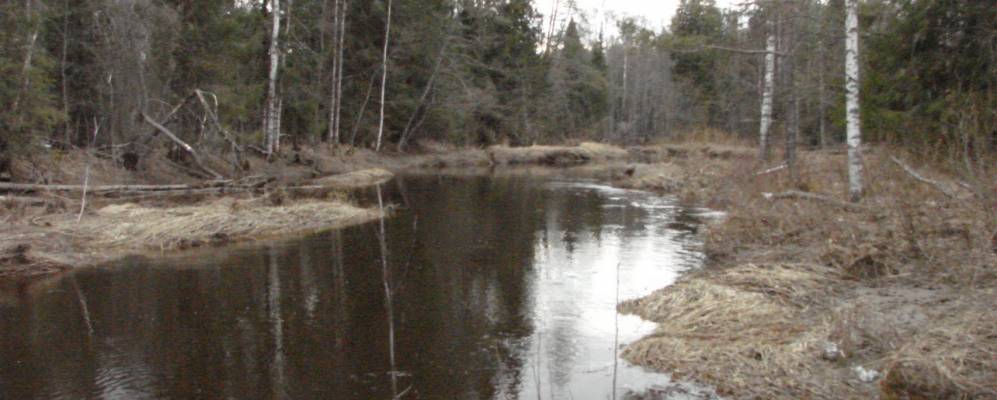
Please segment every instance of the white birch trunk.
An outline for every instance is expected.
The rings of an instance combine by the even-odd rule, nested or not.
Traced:
[[[381,147],[384,129],[385,100],[387,71],[388,51],[390,32],[392,4],[392,0],[388,0],[387,3],[386,22],[382,61],[382,75],[380,101],[380,112],[379,125],[375,148],[375,152],[379,152]]]
[[[769,130],[772,124],[772,115],[775,79],[775,61],[776,51],[775,44],[776,42],[774,33],[770,32],[767,38],[766,44],[765,65],[763,89],[763,96],[761,104],[760,131],[759,129],[760,157],[763,160],[768,160],[769,156]]]
[[[348,2],[344,0],[335,0],[334,7],[333,38],[334,46],[333,51],[334,57],[333,61],[332,82],[330,96],[330,106],[329,125],[327,135],[327,140],[334,143],[340,143],[341,112],[342,96],[342,82],[344,58],[346,16],[348,6]]]
[[[340,8],[341,0],[333,0],[332,34],[333,50],[332,49],[333,58],[333,62],[331,74],[330,96],[328,124],[325,140],[330,142],[337,143],[336,120],[338,117],[336,110],[338,100],[336,95],[338,63],[339,29]]]
[[[271,4],[272,27],[269,51],[270,61],[270,66],[268,76],[268,83],[267,94],[264,109],[264,116],[263,127],[265,139],[265,149],[269,159],[275,152],[279,150],[279,122],[280,114],[278,106],[277,93],[277,84],[280,61],[279,39],[280,29],[280,11],[279,0],[273,0]]]
[[[341,3],[339,23],[339,34],[337,48],[337,60],[335,94],[335,107],[334,111],[336,116],[334,125],[335,129],[335,137],[336,143],[340,141],[342,99],[342,88],[344,64],[344,56],[346,29],[346,20],[348,8],[348,0],[342,0]]]
[[[858,55],[859,49],[858,12],[858,0],[846,0],[846,10],[847,14],[846,23],[846,112],[849,191],[849,196],[852,201],[858,201],[862,196],[863,191],[862,172],[859,90],[859,70]]]

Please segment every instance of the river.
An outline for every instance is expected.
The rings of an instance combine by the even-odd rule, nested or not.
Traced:
[[[489,177],[402,176],[383,187],[382,202],[396,206],[393,218],[296,240],[271,241],[162,258],[133,257],[111,265],[77,271],[31,292],[13,304],[0,304],[0,399],[393,399],[601,399],[622,398],[670,386],[670,377],[632,366],[617,358],[622,346],[652,332],[655,324],[615,312],[618,301],[639,297],[673,282],[684,271],[700,266],[703,258],[697,232],[705,218],[701,210],[679,207],[674,200],[643,192],[616,189],[590,181],[523,176]],[[673,398],[700,398],[701,388],[685,386]],[[370,193],[361,200],[377,203]]]

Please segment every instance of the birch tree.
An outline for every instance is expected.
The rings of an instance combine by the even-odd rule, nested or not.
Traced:
[[[774,92],[776,44],[775,34],[770,24],[770,29],[766,41],[766,47],[763,90],[762,96],[759,134],[760,146],[760,158],[763,160],[768,160],[770,151],[769,140],[769,130],[772,124],[772,113]]]
[[[342,82],[343,72],[345,39],[346,31],[345,31],[348,6],[348,0],[334,0],[333,15],[333,69],[331,75],[332,82],[330,94],[329,124],[326,139],[331,142],[336,143],[340,143],[340,135],[342,100]]]
[[[392,0],[387,0],[386,18],[384,40],[381,68],[382,75],[381,84],[380,102],[379,125],[375,148],[375,151],[379,152],[381,147],[384,129],[385,111],[385,99],[387,75],[388,50],[390,33],[391,21]]]
[[[863,192],[861,150],[860,112],[859,95],[859,65],[858,57],[859,47],[858,0],[846,0],[846,58],[845,70],[846,74],[846,118],[849,188],[849,197],[854,203],[861,199]]]
[[[271,11],[272,27],[269,46],[269,64],[267,93],[265,99],[263,125],[265,140],[265,150],[268,160],[274,153],[279,151],[279,128],[280,110],[277,89],[277,84],[280,61],[279,37],[280,33],[280,0],[272,0]]]

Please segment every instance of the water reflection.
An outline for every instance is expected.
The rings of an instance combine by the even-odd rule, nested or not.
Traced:
[[[700,223],[696,213],[676,206],[669,199],[577,181],[550,181],[520,177],[409,177],[387,186],[384,201],[401,206],[395,218],[304,239],[197,254],[179,259],[125,261],[122,265],[80,272],[15,305],[0,307],[0,398],[34,399],[79,398],[284,398],[566,399],[613,398],[616,327],[622,344],[651,332],[654,324],[614,313],[617,300],[637,297],[670,283],[682,270],[699,264],[701,256],[694,234]],[[620,363],[616,375],[620,394],[667,383],[669,378]]]

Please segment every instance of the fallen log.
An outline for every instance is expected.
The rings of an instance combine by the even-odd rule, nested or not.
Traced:
[[[890,157],[893,162],[902,168],[905,172],[916,180],[929,186],[935,189],[948,197],[954,199],[958,197],[955,194],[944,186],[942,182],[927,178],[920,174],[911,167],[896,157],[891,155]]]
[[[852,211],[872,211],[869,207],[856,203],[847,202],[838,200],[822,195],[813,193],[792,190],[779,193],[763,193],[763,197],[770,200],[789,199],[799,199],[826,203],[837,207]]]
[[[212,175],[217,179],[223,179],[222,175],[209,168],[202,163],[199,156],[192,146],[183,141],[164,126],[160,124],[144,113],[141,113],[145,120],[145,121],[154,127],[168,137],[190,155],[194,162],[198,167]]]

